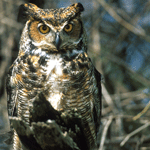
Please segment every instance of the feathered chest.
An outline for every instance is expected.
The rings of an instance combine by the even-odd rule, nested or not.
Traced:
[[[92,75],[92,72],[90,68],[89,69],[90,62],[86,62],[86,60],[82,59],[81,58],[82,55],[73,60],[68,60],[63,57],[58,55],[48,60],[46,64],[46,78],[45,87],[44,91],[48,101],[51,103],[54,108],[58,110],[63,109],[67,109],[67,107],[69,108],[76,107],[79,100],[80,102],[85,97],[91,94],[92,89],[90,93],[90,84],[92,85],[91,79]]]
[[[92,74],[92,65],[86,53],[84,52],[79,54],[73,59],[70,59],[69,56],[74,58],[74,56],[58,54],[48,55],[43,54],[39,55],[30,55],[20,54],[20,56],[15,63],[14,68],[13,70],[15,75],[14,78],[15,83],[20,91],[20,95],[25,97],[30,100],[36,96],[39,91],[42,91],[46,98],[52,105],[55,109],[63,109],[67,107],[68,106],[75,107],[78,101],[82,99],[90,97],[94,87],[93,82],[94,84],[94,77]]]

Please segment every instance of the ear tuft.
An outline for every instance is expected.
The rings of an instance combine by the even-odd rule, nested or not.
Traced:
[[[18,21],[21,22],[26,22],[29,18],[33,16],[34,13],[35,15],[35,13],[38,8],[37,6],[31,3],[26,4],[28,3],[20,5],[19,10],[18,17]]]
[[[25,22],[26,21],[28,17],[27,10],[28,10],[27,7],[26,8],[24,4],[22,4],[21,6],[20,4],[18,16],[18,21],[21,22]]]
[[[84,8],[82,4],[81,3],[77,3],[77,6],[75,6],[79,8],[80,12],[84,11]]]
[[[74,7],[76,7],[74,8],[78,11],[76,12],[80,12],[84,11],[84,8],[82,4],[80,3],[76,3],[72,5]]]

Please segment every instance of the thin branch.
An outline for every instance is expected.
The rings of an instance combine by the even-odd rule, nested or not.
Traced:
[[[120,117],[125,119],[132,120],[133,116],[134,115],[127,115],[121,114],[123,115],[118,114],[120,115],[113,115],[113,119]],[[148,117],[143,117],[138,120],[143,121],[145,122],[143,123],[144,125],[146,120],[146,122],[150,122],[150,118]],[[102,121],[102,122],[107,119],[109,119],[109,116],[105,116],[101,119]],[[142,122],[141,121],[141,123],[142,123]]]
[[[117,112],[117,107],[116,109],[112,99],[107,90],[105,87],[105,86],[102,82],[102,94],[106,102],[112,111],[115,113]]]
[[[128,106],[129,107],[130,102],[133,101],[138,101],[145,98],[148,98],[148,96],[143,93],[144,94],[140,94],[138,98],[138,96],[132,97],[130,97],[122,101],[121,102],[121,106],[125,107]],[[112,110],[109,106],[104,108],[103,107],[102,114],[105,115],[111,112]],[[143,107],[145,107],[144,103],[142,106],[140,103],[140,108],[139,107],[137,108],[137,105],[136,108],[136,109],[143,109]],[[104,101],[103,104],[105,104]],[[114,99],[113,97],[112,100]],[[135,109],[135,106],[133,106],[134,107]]]
[[[149,122],[145,124],[132,132],[126,136],[124,140],[120,143],[120,146],[123,146],[129,139],[130,138],[134,135],[141,131],[149,126],[150,126],[150,122]]]
[[[113,117],[114,116],[110,116],[105,126],[102,134],[102,138],[101,138],[99,150],[103,150],[103,148],[105,141],[108,129],[112,121]]]
[[[149,109],[150,105],[150,100],[149,102],[146,106],[140,113],[133,117],[133,119],[134,121],[138,119],[145,113],[147,113],[145,112]]]
[[[147,96],[148,98],[149,95],[144,93],[143,91],[144,89],[140,90],[134,91],[124,93],[116,94],[111,95],[111,98],[114,99],[115,99],[116,96],[118,96],[122,99],[132,98],[139,97],[144,98],[142,97]]]
[[[137,28],[133,26],[133,25],[129,23],[119,16],[115,10],[108,4],[103,0],[98,0],[98,1],[110,15],[119,23],[124,27],[135,34],[141,37],[143,37],[148,41],[150,41],[150,37],[146,35],[145,30],[140,27],[141,28]]]
[[[116,64],[121,66],[125,68],[128,72],[128,74],[130,74],[132,78],[135,78],[133,79],[137,81],[146,87],[149,87],[150,85],[150,80],[147,79],[133,70],[132,70],[128,64],[118,57],[114,55],[107,52],[105,53],[107,53],[105,58],[108,59],[113,62],[116,63]]]

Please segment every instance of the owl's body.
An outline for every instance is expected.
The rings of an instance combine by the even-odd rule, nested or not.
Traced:
[[[87,54],[86,40],[86,36],[80,16],[80,12],[83,11],[83,6],[78,3],[65,8],[57,9],[43,10],[32,4],[27,4],[23,5],[24,15],[28,18],[21,37],[19,54],[17,58],[10,69],[7,79],[8,105],[8,111],[10,116],[17,116],[29,123],[29,105],[41,91],[49,103],[58,111],[68,110],[76,108],[82,117],[84,127],[84,132],[89,148],[96,147],[96,136],[100,123],[101,100],[101,96],[100,75],[93,66]],[[21,145],[18,137],[15,131],[14,138],[14,149],[17,150],[21,149]]]

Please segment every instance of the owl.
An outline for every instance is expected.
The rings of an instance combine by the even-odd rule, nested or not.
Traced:
[[[87,53],[87,41],[86,34],[80,14],[84,9],[81,3],[76,3],[65,8],[55,9],[42,9],[31,3],[21,5],[20,9],[23,17],[27,20],[21,36],[18,56],[10,68],[7,78],[8,111],[9,116],[16,116],[22,119],[28,124],[30,123],[29,118],[29,105],[41,91],[47,101],[58,111],[76,109],[82,117],[83,123],[83,132],[86,138],[88,144],[88,148],[91,149],[96,148],[97,144],[96,142],[98,129],[100,125],[101,107],[101,75],[94,67]],[[14,150],[19,150],[22,146],[16,131],[14,131],[13,144]]]

